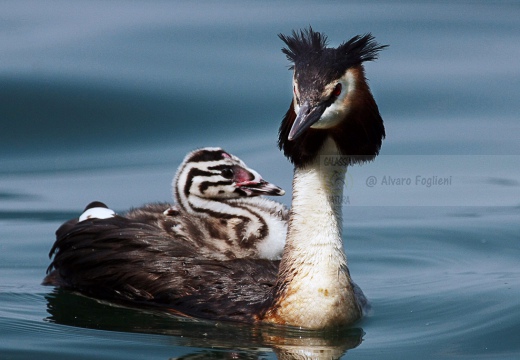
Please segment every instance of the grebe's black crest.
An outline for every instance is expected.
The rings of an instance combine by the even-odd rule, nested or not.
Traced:
[[[337,78],[343,74],[346,69],[352,66],[361,64],[363,62],[377,59],[379,51],[388,46],[386,45],[379,45],[370,33],[363,35],[358,35],[343,43],[336,48],[327,48],[328,42],[327,36],[310,28],[297,31],[293,31],[291,37],[279,33],[279,38],[288,46],[281,50],[293,64],[289,69],[294,69],[296,65],[301,68],[306,70],[301,72],[308,77],[307,67],[311,67],[312,70],[321,72],[331,80]]]
[[[294,70],[293,84],[294,88],[294,99],[280,127],[278,144],[288,158],[296,165],[302,166],[312,159],[328,136],[332,136],[343,154],[351,157],[350,163],[364,162],[371,159],[378,154],[385,131],[379,111],[364,77],[363,62],[377,59],[379,51],[386,47],[377,43],[371,34],[359,35],[354,37],[335,48],[327,48],[327,36],[310,28],[292,32],[292,36],[278,35],[287,46],[281,50],[292,63],[290,69]],[[321,117],[330,106],[340,102],[347,110],[337,115],[338,119],[329,122],[334,126],[316,126]],[[351,89],[345,89],[345,83],[350,83]],[[349,90],[351,94],[340,94]],[[313,118],[309,120],[304,117]]]

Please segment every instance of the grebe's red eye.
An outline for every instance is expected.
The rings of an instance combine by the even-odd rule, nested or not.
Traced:
[[[337,97],[341,94],[342,88],[342,87],[341,83],[338,83],[335,87],[332,93],[332,96]]]

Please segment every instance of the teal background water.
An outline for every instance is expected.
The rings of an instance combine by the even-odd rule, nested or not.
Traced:
[[[0,3],[0,359],[102,358],[346,358],[351,359],[404,358],[517,359],[520,355],[520,125],[520,5],[516,2],[337,2],[333,1],[273,2],[225,1],[221,2],[117,1],[5,1]],[[78,215],[90,200],[102,200],[119,212],[148,202],[169,200],[171,179],[185,152],[200,146],[221,146],[242,158],[267,179],[289,190],[293,171],[276,147],[277,127],[291,100],[291,75],[277,35],[310,25],[327,34],[333,46],[359,33],[372,32],[380,43],[390,44],[377,62],[366,64],[367,75],[385,121],[387,135],[380,156],[375,162],[348,170],[344,203],[344,236],[351,274],[372,302],[372,312],[353,328],[324,333],[188,321],[136,310],[120,308],[40,285],[49,261],[47,255],[59,224]],[[425,186],[417,178],[451,178],[450,184]],[[290,194],[280,200],[290,204]]]

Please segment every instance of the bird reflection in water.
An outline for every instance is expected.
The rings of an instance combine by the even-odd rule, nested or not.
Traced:
[[[169,315],[154,310],[132,309],[92,299],[76,293],[60,289],[56,289],[46,295],[48,316],[45,320],[52,323],[83,328],[112,331],[167,335],[171,337],[171,346],[197,348],[194,352],[179,357],[174,355],[175,349],[172,349],[171,359],[261,359],[273,351],[279,359],[338,359],[346,354],[347,350],[352,349],[361,344],[364,333],[361,328],[343,328],[326,331],[302,330],[288,327],[264,325],[256,326],[241,324],[204,321]]]

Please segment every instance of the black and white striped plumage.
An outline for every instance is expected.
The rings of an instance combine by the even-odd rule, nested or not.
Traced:
[[[154,217],[157,225],[174,238],[190,242],[199,249],[199,253],[217,259],[228,259],[248,257],[276,260],[280,258],[284,246],[287,227],[288,211],[284,205],[259,196],[264,195],[278,196],[285,193],[282,189],[264,180],[255,170],[248,168],[242,160],[220,148],[203,148],[189,153],[180,166],[172,184],[175,205],[167,208],[162,217],[163,204],[157,205],[153,204],[130,211],[125,216],[131,219],[150,222]]]

